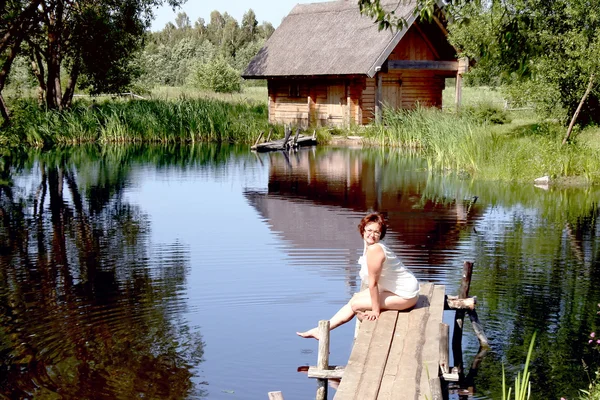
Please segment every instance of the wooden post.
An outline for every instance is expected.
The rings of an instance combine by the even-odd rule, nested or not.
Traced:
[[[312,100],[310,94],[307,98],[307,106],[308,110],[307,117],[307,127],[309,127],[311,126],[311,122],[312,104]]]
[[[462,347],[462,336],[465,313],[465,311],[461,309],[456,311],[455,317],[454,330],[452,341],[452,346],[454,358],[454,366],[459,369],[459,373],[462,377],[463,370]],[[463,273],[458,296],[459,299],[464,299],[468,297],[472,273],[473,263],[466,260],[463,265]]]
[[[456,76],[455,89],[455,105],[456,113],[460,112],[459,111],[462,98],[462,75],[459,71]]]
[[[275,392],[269,392],[268,394],[269,400],[284,400],[284,398],[281,391],[277,391]]]
[[[320,370],[327,370],[329,367],[329,354],[330,324],[328,320],[319,320],[318,330],[319,340],[318,353],[317,368]],[[327,400],[327,395],[328,383],[327,379],[317,379],[317,389],[316,400]]]
[[[264,132],[262,131],[261,131],[253,147],[257,147],[256,146],[259,142],[262,137]]]
[[[352,100],[350,96],[347,96],[346,103],[347,111],[346,115],[346,119],[345,123],[347,128],[349,128],[351,124],[352,119],[351,116],[351,109],[352,111],[351,102]]]
[[[468,298],[469,291],[473,268],[473,263],[469,261],[464,261],[463,268],[463,273],[459,292],[458,297],[460,299],[464,299]]]
[[[469,315],[473,329],[476,335],[479,340],[481,348],[490,348],[489,343],[487,338],[483,330],[483,328],[479,320],[475,309],[467,311]]]
[[[444,323],[440,323],[440,345],[439,349],[440,355],[440,367],[443,374],[449,374],[449,326]]]
[[[382,119],[382,108],[381,104],[382,100],[382,77],[381,72],[377,72],[376,77],[376,82],[375,105],[375,119],[377,124],[380,124]]]
[[[459,111],[462,99],[462,75],[468,71],[469,61],[467,57],[463,57],[458,60],[458,69],[456,77],[455,98],[455,102],[456,110],[457,114]]]

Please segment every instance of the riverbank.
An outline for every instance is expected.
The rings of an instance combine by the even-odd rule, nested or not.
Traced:
[[[458,116],[452,109],[452,97],[444,92],[444,110],[419,108],[412,111],[385,112],[383,125],[355,126],[345,129],[317,128],[318,143],[339,146],[375,146],[404,148],[427,159],[429,169],[476,179],[532,183],[536,178],[548,176],[550,185],[567,186],[595,185],[600,183],[600,128],[594,127],[575,131],[569,144],[560,145],[566,129],[556,121],[542,121],[530,110],[503,110],[498,92],[492,90],[468,88],[465,92],[465,104]],[[79,99],[70,111],[41,111],[32,98],[13,101],[13,126],[0,132],[0,145],[6,148],[13,146],[46,148],[58,145],[76,145],[84,143],[173,143],[218,142],[253,144],[259,132],[273,131],[272,138],[283,137],[283,126],[269,126],[266,100],[266,88],[251,87],[238,94],[226,95],[184,90],[178,92],[177,88],[160,88],[147,99]]]

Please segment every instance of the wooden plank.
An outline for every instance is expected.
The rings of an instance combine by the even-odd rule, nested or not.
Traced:
[[[378,399],[385,399],[394,400],[398,398],[398,393],[402,393],[402,399],[417,399],[417,378],[420,378],[421,352],[421,342],[425,340],[423,333],[429,314],[428,308],[433,290],[433,284],[422,284],[420,290],[420,296],[416,305],[408,315],[408,319],[405,330],[406,333],[399,359],[391,359],[387,370],[387,374],[384,376],[385,382],[382,382],[382,390]],[[392,353],[396,351],[393,344]]]
[[[393,383],[398,372],[398,366],[402,354],[405,348],[405,342],[407,335],[409,315],[409,312],[399,312],[393,338],[391,344],[390,351],[382,379],[377,399],[393,399],[392,392]],[[416,307],[420,307],[418,303]]]
[[[420,399],[424,396],[432,397],[433,390],[430,386],[430,380],[439,377],[440,373],[439,363],[440,359],[439,351],[440,335],[440,326],[442,319],[445,301],[445,287],[442,285],[435,285],[429,308],[429,316],[424,333],[425,341],[422,354],[422,367],[420,383]]]
[[[412,69],[433,70],[458,71],[458,61],[442,61],[420,60],[389,60],[388,63],[388,70],[399,69]]]
[[[345,376],[336,392],[334,399],[339,400],[348,400],[355,399],[356,392],[357,392],[361,374],[367,358],[367,354],[375,325],[374,323],[366,323],[371,321],[366,321],[362,323],[360,329],[359,334],[356,339],[347,365],[345,371]]]
[[[383,311],[375,322],[375,327],[369,348],[367,357],[356,397],[358,399],[375,399],[378,393],[387,360],[399,312],[397,311]],[[373,323],[373,321],[365,321],[365,323]]]
[[[322,370],[315,366],[310,366],[308,370],[308,378],[335,379],[340,379],[343,377],[345,370],[345,366],[330,366],[329,369]]]

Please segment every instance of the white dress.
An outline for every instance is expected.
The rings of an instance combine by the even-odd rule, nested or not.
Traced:
[[[392,292],[400,297],[408,299],[417,296],[419,292],[419,284],[416,278],[404,265],[397,256],[382,243],[379,242],[373,245],[379,245],[383,249],[385,256],[385,260],[383,264],[381,273],[378,284],[381,290],[386,290]],[[366,242],[363,254],[358,261],[361,267],[359,273],[360,278],[368,285],[368,272],[366,252],[367,249]]]

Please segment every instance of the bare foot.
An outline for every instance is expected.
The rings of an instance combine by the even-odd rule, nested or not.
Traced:
[[[297,334],[298,335],[304,338],[314,338],[318,340],[319,340],[318,332],[318,328],[314,328],[304,332],[296,332]]]

